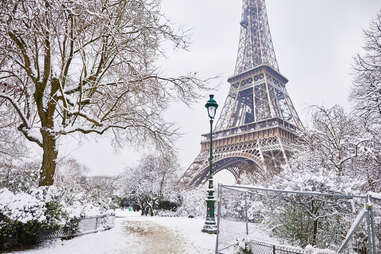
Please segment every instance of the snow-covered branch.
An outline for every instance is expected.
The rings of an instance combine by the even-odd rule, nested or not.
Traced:
[[[173,97],[188,103],[196,101],[199,97],[199,91],[206,88],[206,80],[199,79],[195,73],[173,77],[158,73],[157,60],[163,53],[161,46],[166,39],[181,48],[185,48],[187,43],[182,33],[176,33],[168,21],[160,11],[159,3],[146,0],[138,1],[116,1],[99,0],[96,5],[90,1],[50,1],[48,8],[45,0],[9,2],[3,12],[0,27],[0,56],[5,64],[1,66],[1,82],[17,84],[21,91],[16,94],[2,94],[16,109],[22,121],[19,129],[29,141],[36,143],[44,148],[44,158],[41,170],[50,181],[41,184],[51,184],[57,154],[56,143],[57,136],[71,134],[77,132],[83,134],[96,133],[101,135],[112,129],[116,142],[136,141],[136,133],[143,133],[142,137],[163,145],[170,146],[176,130],[163,120],[162,115]],[[30,133],[30,129],[41,129],[41,141]]]
[[[0,92],[0,98],[2,98],[10,102],[13,107],[16,111],[22,122],[25,127],[29,129],[31,128],[30,124],[27,118],[24,114],[23,112],[16,101],[11,97],[8,95],[4,93]]]

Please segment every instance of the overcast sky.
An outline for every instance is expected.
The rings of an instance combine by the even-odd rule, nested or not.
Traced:
[[[331,106],[337,103],[350,110],[348,99],[352,80],[351,71],[352,58],[363,47],[363,38],[362,29],[368,28],[370,22],[381,8],[381,1],[377,0],[266,0],[270,28],[280,71],[289,81],[286,87],[296,109],[305,125],[308,125],[308,106],[313,105]],[[219,78],[209,84],[219,88],[214,92],[216,101],[220,105],[217,118],[225,100],[229,86],[226,80],[233,74],[238,49],[241,11],[241,0],[162,0],[162,10],[173,23],[192,30],[189,33],[191,44],[190,51],[168,51],[166,60],[161,61],[161,71],[176,74],[182,74],[196,70],[203,78],[219,75]],[[115,153],[108,141],[97,136],[95,141],[90,139],[84,140],[78,145],[72,137],[70,141],[71,145],[63,147],[61,155],[74,157],[87,166],[93,175],[113,175],[121,172],[124,167],[136,165],[139,153],[128,147]],[[166,114],[167,120],[176,122],[184,136],[176,142],[181,170],[185,170],[200,151],[201,134],[209,132],[208,116],[204,107],[208,96],[207,92],[199,103],[190,108],[176,104],[170,108]]]

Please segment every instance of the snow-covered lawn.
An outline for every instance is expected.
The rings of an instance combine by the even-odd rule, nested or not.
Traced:
[[[112,230],[85,235],[68,240],[57,240],[44,245],[36,249],[23,251],[11,252],[19,254],[46,254],[50,253],[59,254],[128,254],[153,253],[158,254],[182,253],[187,254],[205,254],[214,253],[216,236],[200,232],[205,219],[198,218],[168,217],[151,217],[141,216],[137,213],[129,212],[117,212],[118,217],[115,221],[115,226]]]

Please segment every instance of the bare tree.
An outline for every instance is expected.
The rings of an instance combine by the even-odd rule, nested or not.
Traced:
[[[161,115],[168,105],[170,99],[177,98],[186,103],[192,103],[199,97],[198,91],[205,88],[205,81],[198,79],[195,73],[177,77],[169,77],[159,72],[155,62],[163,53],[160,46],[164,40],[172,41],[177,48],[188,48],[183,33],[174,31],[160,11],[160,0],[105,0],[83,1],[61,0],[38,0],[32,1],[15,0],[0,2],[0,101],[9,109],[14,109],[18,116],[18,130],[29,140],[42,148],[43,155],[39,181],[39,185],[52,185],[54,177],[58,153],[57,140],[59,136],[76,133],[87,134],[91,133],[102,134],[110,132],[116,140],[133,142],[150,141],[160,146],[170,146],[176,131],[172,124],[163,121]]]
[[[70,158],[63,158],[57,161],[57,166],[54,178],[54,182],[55,186],[65,188],[71,190],[69,191],[78,192],[82,189],[83,189],[81,185],[82,183],[86,182],[86,178],[85,174],[88,173],[88,168],[85,166],[80,164],[76,159]]]
[[[355,118],[345,113],[343,107],[336,105],[331,108],[320,107],[316,106],[313,107],[314,110],[312,116],[312,129],[306,130],[303,136],[309,151],[311,158],[318,167],[326,168],[328,170],[333,170],[341,175],[345,173],[344,171],[352,165],[354,158],[358,155],[360,147],[365,144],[368,140],[363,137],[359,123]],[[318,161],[315,160],[319,157]]]
[[[25,157],[26,150],[24,144],[23,140],[15,128],[17,121],[14,115],[14,112],[8,110],[0,102],[0,163],[6,163],[19,158]]]
[[[380,161],[381,135],[376,135],[376,132],[369,132],[361,118],[356,115],[346,113],[341,106],[336,105],[330,108],[314,106],[312,110],[312,126],[303,131],[303,143],[299,152],[294,154],[290,162],[290,167],[286,167],[279,175],[275,176],[268,184],[272,188],[293,190],[312,191],[327,193],[364,192],[371,191],[379,192],[381,180]],[[330,199],[318,197],[279,195],[265,199],[270,209],[267,210],[274,226],[274,233],[302,246],[309,244],[320,244],[322,248],[327,248],[323,245],[337,244],[342,241],[343,228],[349,227],[348,220],[353,214],[352,207],[356,202],[355,200],[351,205],[347,200],[331,198]]]
[[[298,171],[308,175],[312,172],[325,172],[328,176],[334,173],[332,179],[340,179],[340,176],[356,179],[362,183],[361,189],[374,191],[379,190],[381,176],[380,165],[381,167],[380,159],[381,137],[379,129],[369,130],[364,122],[360,118],[355,115],[346,113],[342,107],[336,105],[330,108],[313,106],[312,123],[312,127],[305,130],[302,137],[304,142],[301,152],[297,153],[291,161],[291,171]]]
[[[357,54],[354,59],[354,70],[355,78],[351,96],[352,99],[355,103],[355,108],[358,113],[366,119],[371,118],[378,121],[381,119],[381,10],[375,19],[371,23],[369,29],[364,31],[365,41],[365,46],[362,48],[366,51],[363,55]]]
[[[127,170],[125,176],[122,181],[126,184],[123,192],[137,200],[142,211],[142,215],[150,213],[152,216],[161,198],[170,195],[172,189],[177,181],[176,170],[178,167],[176,160],[173,154],[166,154],[158,156],[150,154],[142,158],[138,166],[130,170]]]
[[[34,183],[28,182],[35,178],[37,172],[34,166],[35,163],[26,163],[28,155],[24,140],[21,134],[15,129],[17,121],[13,111],[9,111],[0,101],[0,187],[6,187],[12,190],[27,189],[28,186]]]
[[[361,166],[365,171],[368,180],[367,189],[374,191],[381,191],[381,173],[381,99],[381,11],[379,11],[376,18],[370,23],[369,29],[364,30],[365,44],[363,54],[357,54],[354,58],[354,74],[355,76],[354,85],[352,89],[351,98],[354,102],[354,108],[360,119],[363,124],[362,127],[363,133],[367,135],[370,141],[363,149],[362,164]]]

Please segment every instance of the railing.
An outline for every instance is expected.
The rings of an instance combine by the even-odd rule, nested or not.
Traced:
[[[69,238],[82,235],[93,233],[110,229],[114,227],[115,216],[103,215],[95,216],[83,218],[79,221],[78,228],[74,232],[70,230],[66,230],[63,228],[53,233],[46,234],[42,233],[40,236],[40,239],[43,240],[59,238]]]
[[[294,134],[296,134],[297,130],[297,127],[296,127],[292,124],[277,117],[273,118],[271,118],[257,122],[252,123],[237,127],[221,130],[216,130],[213,134],[213,139],[218,140],[216,139],[231,137],[238,135],[241,135],[255,131],[257,131],[279,127],[286,129],[290,132]],[[210,134],[203,134],[202,137],[201,143],[208,143],[210,138]]]
[[[110,229],[114,227],[115,216],[111,216],[103,215],[102,216],[98,216],[90,217],[85,218],[80,221],[79,226],[78,233],[77,231],[76,236],[95,232],[102,231]]]
[[[253,253],[264,254],[303,254],[304,250],[300,248],[288,246],[277,245],[270,243],[252,240],[249,243],[249,244]]]

